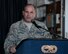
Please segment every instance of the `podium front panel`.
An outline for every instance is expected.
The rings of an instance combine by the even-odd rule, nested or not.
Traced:
[[[45,39],[41,40],[37,39],[39,40],[35,39],[28,39],[24,41],[21,41],[23,42],[19,45],[21,46],[18,46],[16,54],[44,54],[41,49],[42,46],[45,45],[50,45],[48,46],[52,45],[55,45],[57,48],[57,52],[54,54],[68,54],[68,40],[47,40]],[[45,54],[46,54],[46,53],[45,52]]]

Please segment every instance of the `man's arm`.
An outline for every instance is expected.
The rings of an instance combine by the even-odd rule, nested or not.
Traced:
[[[42,36],[47,39],[52,39],[52,36],[49,31],[47,27],[43,22],[35,21],[37,25],[39,30],[42,31],[43,31],[44,35]]]
[[[5,54],[9,54],[11,49],[9,48],[14,47],[15,47],[16,43],[15,45],[16,41],[16,33],[17,31],[15,27],[13,26],[15,25],[11,25],[9,32],[4,44]]]
[[[48,39],[52,39],[52,36],[49,31],[46,25],[44,25],[44,31],[45,29],[44,36]]]

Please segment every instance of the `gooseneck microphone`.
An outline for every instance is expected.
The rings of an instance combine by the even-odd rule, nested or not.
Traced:
[[[53,38],[55,35],[55,39],[61,38],[62,40],[63,37],[55,33],[44,28],[39,25],[34,21],[31,22],[39,29],[41,28],[45,30],[53,35]]]
[[[35,21],[32,21],[33,24],[39,29],[40,28],[44,29],[49,32],[50,31],[46,29],[38,25],[37,25]]]

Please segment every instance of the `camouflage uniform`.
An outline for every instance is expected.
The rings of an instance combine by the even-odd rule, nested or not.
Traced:
[[[52,38],[51,34],[50,36],[49,33],[50,32],[45,31],[45,30],[40,28],[39,30],[37,27],[36,28],[34,24],[33,23],[30,29],[30,32],[27,27],[23,22],[23,20],[20,21],[19,21],[11,25],[9,32],[4,44],[5,54],[10,54],[9,51],[9,47],[16,45],[16,46],[23,40],[30,38]],[[44,26],[46,25],[38,21],[35,22],[42,27],[46,28],[46,29],[48,28]]]

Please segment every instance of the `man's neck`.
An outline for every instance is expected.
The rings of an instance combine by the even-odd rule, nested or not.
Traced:
[[[28,27],[29,31],[32,25],[32,23],[30,21],[29,23],[23,20],[24,24]]]

